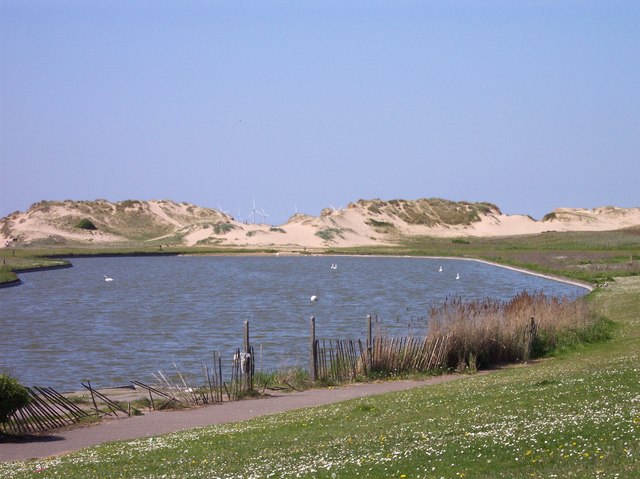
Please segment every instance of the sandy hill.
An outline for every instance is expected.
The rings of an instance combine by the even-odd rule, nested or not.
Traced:
[[[240,222],[218,210],[170,201],[144,201],[132,200],[114,203],[105,200],[85,201],[42,201],[31,206],[27,212],[16,212],[0,220],[0,247],[30,246],[34,247],[108,245],[238,246],[245,247],[298,247],[321,248],[331,246],[360,246],[395,243],[402,237],[416,235],[443,237],[486,236],[505,236],[540,233],[547,231],[609,231],[640,225],[640,208],[603,207],[589,210],[562,208],[554,210],[539,221],[525,215],[504,215],[497,206],[490,203],[457,202],[434,198],[411,200],[360,200],[340,210],[327,208],[317,217],[297,213],[285,224],[278,226]]]

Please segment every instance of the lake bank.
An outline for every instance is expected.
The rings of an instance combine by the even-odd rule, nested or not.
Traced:
[[[74,258],[74,268],[51,273],[32,273],[21,287],[2,295],[6,313],[13,320],[1,323],[7,335],[3,366],[25,384],[53,387],[61,391],[75,390],[80,380],[88,378],[99,387],[128,383],[133,379],[145,382],[156,370],[175,371],[174,363],[183,371],[200,375],[201,365],[210,363],[212,351],[220,351],[226,368],[236,348],[241,346],[243,321],[251,321],[251,342],[256,348],[256,369],[264,371],[308,365],[309,317],[316,316],[317,338],[361,339],[370,314],[382,331],[391,336],[423,335],[428,325],[428,312],[431,306],[449,298],[475,299],[489,296],[506,301],[522,291],[546,291],[548,295],[576,296],[585,294],[582,288],[472,261],[398,257],[262,256],[173,257]],[[319,296],[319,302],[310,302],[311,295]],[[105,283],[106,274],[115,280]],[[46,338],[36,331],[47,331]],[[444,264],[444,272],[437,271]]]
[[[164,436],[104,445],[45,460],[0,463],[0,473],[17,479],[31,477],[35,472],[72,478],[108,476],[134,477],[172,475],[186,478],[211,476],[240,477],[296,476],[301,477],[400,477],[482,477],[486,478],[563,477],[637,477],[640,467],[637,457],[638,330],[640,284],[638,278],[621,278],[593,298],[597,311],[619,324],[612,340],[599,344],[585,344],[558,357],[498,371],[491,374],[466,376],[463,380],[267,416],[243,422],[194,429]]]

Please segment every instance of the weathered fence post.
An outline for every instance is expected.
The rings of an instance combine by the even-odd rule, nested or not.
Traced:
[[[245,374],[246,380],[246,386],[248,390],[253,390],[253,370],[254,372],[253,363],[254,359],[252,353],[250,342],[249,331],[250,333],[249,321],[244,321],[244,356],[241,360],[243,365],[242,369]]]
[[[367,374],[371,373],[373,361],[373,349],[372,326],[372,316],[367,314],[367,336],[366,340],[367,354],[366,360],[367,366]]]
[[[249,335],[249,321],[244,321],[244,353],[248,353],[250,348]]]
[[[317,378],[317,348],[315,334],[315,317],[311,315],[310,322],[310,354],[309,361],[310,359],[309,368],[310,368],[309,373],[311,382],[315,382]]]
[[[535,317],[533,315],[530,319],[530,321],[525,330],[523,360],[525,363],[529,360],[533,347],[534,342],[537,334],[537,325],[535,321]]]

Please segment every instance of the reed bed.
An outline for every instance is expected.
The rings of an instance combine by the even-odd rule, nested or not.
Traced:
[[[542,293],[531,294],[522,292],[507,303],[489,299],[464,302],[458,299],[447,301],[439,306],[432,307],[429,312],[430,323],[429,334],[431,338],[447,337],[447,351],[445,357],[445,366],[449,368],[465,368],[487,367],[503,363],[524,361],[566,344],[588,338],[593,334],[597,334],[598,318],[591,312],[585,299],[570,300],[566,298],[548,297]]]
[[[471,371],[500,364],[527,361],[562,346],[603,338],[609,332],[603,321],[592,314],[585,299],[570,300],[566,298],[548,297],[542,293],[531,294],[523,292],[508,302],[489,299],[466,302],[459,299],[451,299],[438,306],[432,306],[428,312],[428,333],[421,337],[389,337],[379,329],[368,345],[359,340],[316,340],[316,367],[319,380],[327,382],[342,382],[374,377],[387,377],[415,373],[435,373],[446,370]]]

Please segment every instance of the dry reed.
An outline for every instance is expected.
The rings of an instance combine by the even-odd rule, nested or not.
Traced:
[[[541,293],[531,294],[524,292],[507,302],[490,299],[465,302],[460,299],[449,300],[438,306],[432,306],[428,312],[428,330],[426,335],[421,337],[389,337],[379,326],[373,339],[369,362],[367,349],[361,342],[352,340],[317,340],[317,352],[316,363],[319,380],[343,382],[356,380],[361,377],[392,376],[416,372],[434,372],[446,370],[471,371],[499,364],[526,361],[531,357],[541,355],[560,346],[584,340],[596,339],[604,330],[598,328],[602,322],[591,313],[585,299],[570,300],[565,298],[548,297]]]
[[[456,368],[473,366],[471,362],[480,367],[486,367],[496,364],[520,361],[527,358],[532,347],[534,354],[557,347],[562,338],[573,332],[578,332],[592,327],[596,320],[589,310],[587,302],[583,299],[571,300],[564,298],[548,297],[542,293],[531,294],[522,292],[506,303],[490,299],[465,302],[459,300],[450,300],[437,307],[432,307],[429,313],[430,320],[429,337],[433,339],[444,337],[448,337],[448,349],[446,355],[446,366]],[[528,343],[532,317],[534,318],[535,334]]]

